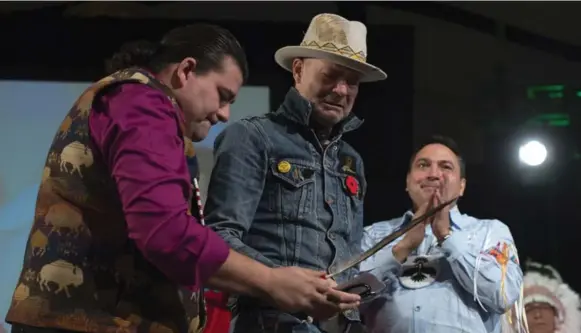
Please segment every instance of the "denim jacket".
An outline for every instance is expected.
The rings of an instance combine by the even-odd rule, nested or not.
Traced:
[[[276,112],[241,120],[228,126],[215,140],[215,163],[210,181],[206,205],[206,222],[225,239],[233,249],[272,267],[293,265],[316,270],[327,271],[344,262],[360,252],[363,226],[363,202],[366,186],[362,158],[352,147],[341,139],[343,133],[357,129],[364,122],[352,114],[336,126],[329,144],[324,148],[315,134],[308,126],[312,109],[312,105],[298,93],[297,89],[291,88],[282,104]],[[336,282],[340,283],[355,275],[357,271],[353,269],[337,277]]]

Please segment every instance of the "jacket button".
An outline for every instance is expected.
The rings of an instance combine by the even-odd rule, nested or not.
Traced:
[[[333,274],[335,270],[337,265],[335,264],[331,264],[329,267],[329,272],[333,272]]]

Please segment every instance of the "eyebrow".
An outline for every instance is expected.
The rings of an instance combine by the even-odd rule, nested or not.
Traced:
[[[424,158],[418,158],[415,163],[422,162],[435,162],[428,158],[422,157]],[[449,160],[438,160],[440,161],[435,161],[437,163],[448,163],[454,165],[453,161]]]
[[[360,80],[362,76],[363,75],[349,68],[340,66],[341,65],[333,65],[335,66],[330,68],[329,73],[333,76],[339,76],[345,79],[350,80],[354,79],[355,80]]]

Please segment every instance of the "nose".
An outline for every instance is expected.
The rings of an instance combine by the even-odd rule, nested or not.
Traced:
[[[430,179],[431,180],[437,180],[441,179],[442,175],[441,169],[434,163],[429,169],[428,172],[428,176]]]
[[[219,121],[226,123],[229,119],[230,115],[230,104],[226,104],[225,106],[220,108],[216,114]]]
[[[336,85],[333,90],[334,93],[340,96],[346,96],[348,93],[348,87],[349,89],[347,82],[343,80],[340,80]]]

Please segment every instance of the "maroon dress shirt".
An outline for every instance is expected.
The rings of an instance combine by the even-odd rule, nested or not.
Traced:
[[[179,121],[183,119],[182,111],[174,107],[165,94],[144,84],[127,83],[115,88],[100,97],[98,111],[90,112],[89,123],[91,138],[116,182],[126,219],[129,235],[144,256],[173,281],[193,291],[200,289],[228,258],[229,248],[221,237],[208,228],[203,226],[193,217],[187,214],[188,205],[183,193],[190,192],[190,177],[184,153],[184,141],[179,135]]]

